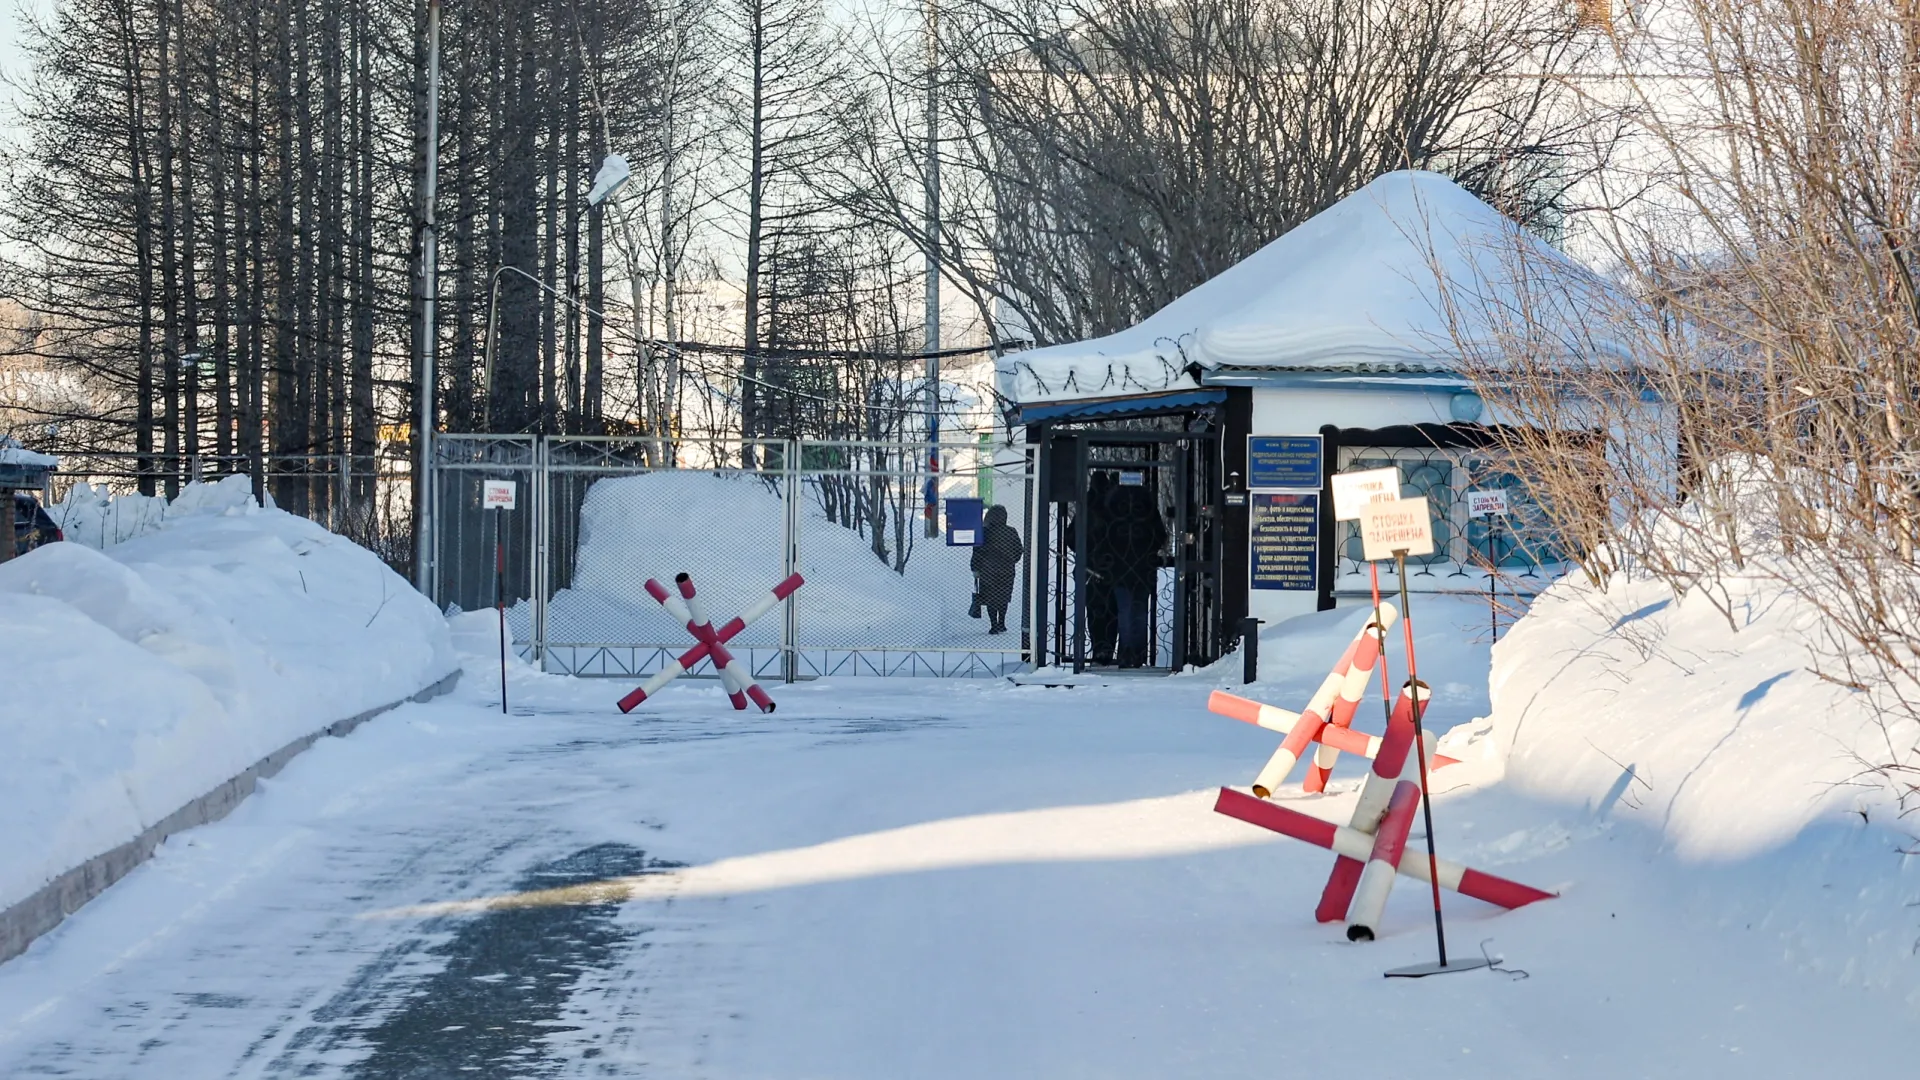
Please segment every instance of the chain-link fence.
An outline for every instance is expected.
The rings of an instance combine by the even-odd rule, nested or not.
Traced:
[[[1022,669],[1025,613],[1018,539],[1030,504],[1026,453],[974,443],[941,447],[941,535],[925,536],[926,444],[779,440],[694,447],[671,467],[657,467],[658,451],[644,440],[590,436],[508,438],[444,435],[436,438],[434,595],[441,604],[466,609],[493,605],[497,577],[520,651],[553,673],[631,677],[655,672],[693,645],[690,635],[645,590],[650,578],[672,589],[675,575],[687,573],[716,627],[749,608],[787,575],[798,571],[807,584],[728,643],[759,677],[800,678],[829,675],[996,676]],[[979,526],[949,545],[946,512],[956,498],[1005,509],[999,552],[1011,550],[1006,629],[996,634],[992,602],[974,611]],[[480,500],[485,480],[513,480],[519,494],[514,511],[484,511]],[[496,529],[504,540],[504,557],[495,556]]]
[[[1478,592],[1493,588],[1508,592],[1535,593],[1563,572],[1566,555],[1541,506],[1531,498],[1514,463],[1497,449],[1474,447],[1401,447],[1342,445],[1339,454],[1339,471],[1397,467],[1404,495],[1429,499],[1435,549],[1430,555],[1408,558],[1408,588],[1423,591]],[[1343,595],[1365,594],[1371,585],[1357,521],[1338,522],[1334,590]],[[1474,515],[1469,493],[1496,490],[1505,493],[1507,512]]]

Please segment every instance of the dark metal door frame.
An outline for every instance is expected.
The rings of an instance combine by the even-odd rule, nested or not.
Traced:
[[[1132,466],[1151,470],[1172,485],[1174,516],[1171,541],[1173,579],[1171,649],[1156,667],[1174,671],[1194,661],[1211,662],[1221,639],[1220,618],[1223,551],[1222,435],[1219,430],[1147,431],[1090,428],[1062,431],[1049,424],[1040,431],[1040,506],[1035,516],[1033,562],[1029,579],[1037,586],[1032,646],[1035,665],[1071,661],[1075,673],[1086,669],[1086,560],[1074,558],[1070,583],[1067,579],[1069,541],[1066,536],[1052,537],[1061,510],[1071,507],[1072,551],[1087,551],[1087,492],[1091,467],[1089,446],[1165,446],[1171,454]],[[1063,477],[1058,456],[1070,453],[1070,472]],[[1070,588],[1071,592],[1071,646],[1066,636]],[[1071,482],[1070,491],[1058,491],[1061,481]],[[1157,651],[1157,632],[1148,646]],[[1151,603],[1159,603],[1156,587]]]

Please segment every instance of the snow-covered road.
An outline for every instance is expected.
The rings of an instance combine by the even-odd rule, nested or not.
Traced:
[[[1201,678],[1067,691],[967,682],[856,681],[773,688],[782,710],[771,717],[731,714],[713,686],[675,686],[649,715],[619,716],[606,705],[612,683],[524,680],[515,716],[486,708],[483,680],[471,679],[455,700],[407,707],[309,751],[224,822],[189,833],[0,973],[0,1077],[1052,1077],[1291,1076],[1367,1067],[1437,1076],[1797,1076],[1910,1067],[1911,1003],[1831,959],[1877,932],[1890,952],[1913,944],[1824,907],[1821,896],[1897,911],[1899,880],[1878,869],[1883,837],[1815,832],[1765,859],[1715,868],[1677,868],[1640,831],[1487,792],[1458,792],[1440,801],[1440,837],[1450,852],[1567,894],[1510,915],[1452,898],[1455,949],[1489,948],[1531,975],[1477,973],[1412,983],[1381,980],[1382,969],[1430,958],[1432,925],[1419,889],[1397,890],[1382,942],[1354,946],[1310,917],[1330,857],[1210,813],[1215,786],[1246,781],[1274,743],[1266,732],[1207,715]],[[617,904],[583,885],[639,875],[635,899]],[[1337,817],[1347,794],[1295,803]],[[1470,700],[1440,722],[1473,716]]]

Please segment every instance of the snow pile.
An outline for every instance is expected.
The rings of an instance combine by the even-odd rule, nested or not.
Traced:
[[[1531,797],[1586,806],[1593,814],[1637,820],[1658,831],[1682,859],[1733,860],[1781,847],[1815,822],[1890,822],[1898,810],[1895,794],[1869,771],[1915,741],[1912,722],[1874,710],[1868,696],[1820,679],[1808,643],[1818,615],[1779,585],[1753,573],[1725,581],[1733,621],[1700,595],[1675,596],[1664,584],[1620,572],[1601,590],[1575,575],[1555,583],[1492,651],[1490,722],[1457,745],[1464,754],[1504,763],[1507,782]]]
[[[692,643],[685,632],[644,592],[648,577],[669,583],[678,572],[689,572],[716,624],[749,607],[784,576],[782,542],[786,508],[777,490],[751,475],[675,471],[599,480],[588,489],[583,505],[576,566],[571,586],[556,593],[548,607],[548,639],[557,643]],[[982,645],[1002,642],[985,634],[987,623],[965,615],[973,589],[969,547],[946,547],[943,539],[916,538],[904,574],[875,554],[870,539],[829,519],[813,493],[802,496],[797,565],[806,582],[795,600],[802,642],[818,646],[906,646],[947,644],[977,635]],[[778,643],[778,610],[737,637],[740,647]]]
[[[1590,270],[1540,241],[1443,176],[1429,172],[1403,171],[1385,174],[1127,330],[1087,342],[1064,344],[1021,354],[1007,362],[1016,400],[1027,402],[1084,395],[1150,392],[1193,384],[1187,367],[1370,371],[1452,371],[1462,343],[1473,350],[1494,349],[1515,333],[1525,333],[1533,347],[1582,356],[1619,347],[1590,337],[1585,322],[1617,306],[1605,285]]]
[[[148,534],[101,551],[82,543],[50,543],[0,566],[0,633],[11,678],[0,733],[0,906],[20,901],[55,876],[126,840],[288,743],[334,722],[411,695],[456,670],[444,622],[432,606],[372,554],[302,518],[253,506],[243,482],[190,486]]]
[[[100,550],[159,530],[171,515],[226,512],[254,506],[249,477],[234,474],[213,483],[191,483],[171,502],[163,497],[134,493],[114,494],[104,485],[97,486],[83,482],[73,485],[61,499],[45,508],[67,539]],[[266,505],[271,509],[274,505],[269,495]]]
[[[114,495],[104,485],[99,487],[83,482],[73,486],[61,500],[45,508],[67,540],[97,549],[102,549],[158,530],[164,522],[168,511],[168,501],[162,497],[133,494]]]

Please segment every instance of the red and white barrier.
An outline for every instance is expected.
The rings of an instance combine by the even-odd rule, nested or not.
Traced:
[[[1290,726],[1287,737],[1259,773],[1252,787],[1256,794],[1266,798],[1283,783],[1309,744],[1319,740],[1320,730],[1326,726],[1334,704],[1342,695],[1352,673],[1357,669],[1362,690],[1379,654],[1380,631],[1375,628],[1376,621],[1383,628],[1391,624],[1396,614],[1391,607],[1377,608],[1375,618],[1357,632],[1334,667],[1311,698],[1296,720]]]
[[[1316,845],[1357,860],[1370,860],[1374,851],[1374,837],[1358,830],[1342,826],[1223,787],[1216,802],[1216,812]],[[1556,895],[1444,859],[1436,861],[1441,887],[1509,909],[1552,898]],[[1396,864],[1397,871],[1422,882],[1432,881],[1426,857],[1406,857],[1404,849]]]
[[[1415,729],[1412,711],[1416,686],[1404,686],[1399,703],[1390,718],[1387,734],[1380,739],[1370,772],[1364,778],[1349,827],[1364,833],[1375,833],[1400,782],[1419,778],[1411,751]],[[1332,922],[1346,920],[1362,878],[1363,861],[1343,855],[1337,859],[1316,911],[1317,921]],[[1435,769],[1457,761],[1435,754],[1436,737],[1430,732],[1423,737]],[[1423,704],[1431,696],[1424,683],[1416,689]]]
[[[1385,678],[1385,666],[1382,660],[1382,646],[1386,631],[1396,619],[1397,610],[1389,604],[1377,604],[1375,617],[1362,629],[1344,679],[1330,707],[1326,722],[1336,727],[1349,728],[1377,665]],[[1323,792],[1340,751],[1324,742],[1316,752],[1302,785],[1305,793]]]
[[[689,575],[682,573],[676,576],[676,583],[692,619],[690,626],[697,638],[710,646],[715,666],[719,668],[735,710],[745,709],[745,699],[750,699],[764,713],[773,712],[775,705],[753,678],[749,668],[735,659],[716,638],[716,634],[707,616]]]
[[[1382,915],[1419,807],[1420,789],[1416,781],[1402,780],[1395,783],[1387,811],[1373,835],[1373,845],[1349,906],[1347,936],[1350,941],[1372,940]]]
[[[1291,736],[1301,725],[1302,715],[1223,691],[1216,690],[1210,694],[1208,709],[1215,713]],[[1372,761],[1381,751],[1384,738],[1322,723],[1301,744],[1319,743]],[[1441,755],[1430,758],[1435,768],[1458,763],[1458,759]],[[1271,789],[1263,793],[1261,797],[1270,797]]]
[[[716,647],[721,648],[750,624],[766,614],[804,584],[802,576],[796,572],[779,583],[745,612],[712,631],[712,642],[701,641],[616,703],[622,712],[629,712],[684,673],[713,654]],[[769,698],[762,708],[770,712],[773,704]]]

